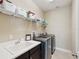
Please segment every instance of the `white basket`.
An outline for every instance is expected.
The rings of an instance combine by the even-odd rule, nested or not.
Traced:
[[[15,14],[16,6],[13,4],[6,1],[4,1],[2,6],[3,8],[2,9],[2,13],[10,15],[14,15]]]
[[[20,8],[16,8],[15,17],[16,15],[16,17],[27,18],[27,14],[25,9]]]

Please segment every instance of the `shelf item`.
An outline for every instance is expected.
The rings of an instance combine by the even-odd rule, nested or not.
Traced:
[[[37,18],[36,21],[38,24],[42,24],[42,20],[43,21],[41,18]]]
[[[42,19],[40,18],[36,20],[38,21],[37,22],[40,24],[42,23]]]
[[[41,24],[44,25],[48,25],[47,20],[43,19],[42,20]]]
[[[43,19],[41,23],[41,27],[44,29],[46,29],[48,24],[47,21],[48,20]]]
[[[6,0],[7,2],[12,3],[11,1],[7,0]]]
[[[34,19],[27,17],[26,20],[30,22],[36,23],[35,19]]]
[[[25,18],[26,20],[27,14],[26,12],[28,12],[24,9],[20,8],[16,8],[15,16],[18,17]]]
[[[28,11],[27,13],[27,17],[32,18],[30,19],[35,19],[36,17],[35,13],[31,11]]]
[[[3,2],[3,0],[0,0],[0,4],[4,3]]]
[[[2,13],[10,15],[14,15],[15,14],[16,6],[13,4],[6,1],[3,1],[2,7],[1,11],[2,9]]]

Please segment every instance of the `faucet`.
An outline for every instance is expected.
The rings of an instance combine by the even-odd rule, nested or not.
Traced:
[[[18,39],[15,43],[15,44],[19,44],[21,41],[21,39]]]

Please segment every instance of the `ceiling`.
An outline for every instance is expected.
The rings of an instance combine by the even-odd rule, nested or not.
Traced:
[[[44,11],[48,11],[53,9],[63,7],[68,5],[72,3],[70,2],[73,0],[54,0],[53,2],[49,2],[49,0],[34,0],[32,1],[40,7],[38,8],[40,8]]]

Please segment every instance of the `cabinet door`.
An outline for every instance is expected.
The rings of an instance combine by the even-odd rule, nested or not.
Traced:
[[[38,46],[34,48],[31,50],[30,51],[30,59],[41,59],[41,54],[40,45],[38,45]]]
[[[40,52],[36,51],[38,52],[36,52],[30,56],[30,59],[41,59]]]
[[[30,59],[29,56],[29,52],[27,52],[22,55],[14,59]]]

